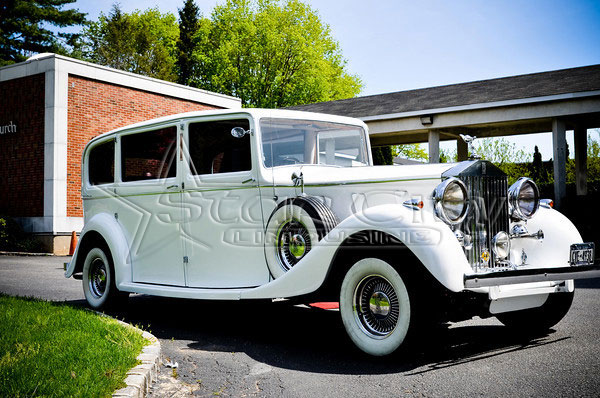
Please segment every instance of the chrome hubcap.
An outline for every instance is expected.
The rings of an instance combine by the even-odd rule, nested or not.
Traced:
[[[298,259],[302,258],[305,253],[306,249],[306,243],[302,235],[298,234],[294,234],[291,238],[289,245],[289,249],[291,254],[297,259]]]
[[[92,294],[97,298],[101,298],[104,294],[106,290],[107,274],[106,267],[102,259],[96,257],[93,261],[90,267],[89,276],[89,289]]]
[[[308,230],[304,224],[294,218],[290,220],[286,220],[280,227],[276,236],[278,259],[280,264],[284,270],[288,271],[310,251],[311,247],[311,242]]]
[[[390,299],[385,293],[380,291],[374,292],[369,301],[370,310],[377,319],[385,319],[388,315],[390,311]]]
[[[355,316],[364,331],[369,335],[376,338],[384,338],[393,332],[398,322],[400,314],[399,300],[394,288],[390,282],[381,275],[369,275],[361,280],[357,285],[354,295],[354,308]]]

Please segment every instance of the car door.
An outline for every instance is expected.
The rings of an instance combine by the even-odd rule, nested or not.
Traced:
[[[182,236],[187,263],[185,265],[188,287],[229,288],[258,286],[268,281],[269,275],[265,262],[262,244],[263,224],[259,190],[253,166],[256,150],[251,134],[251,118],[237,114],[201,119],[188,123],[185,150],[187,157],[182,204],[185,220]],[[235,127],[244,134],[236,139],[231,132]]]
[[[182,219],[180,174],[176,170],[182,166],[178,153],[179,131],[176,122],[170,124],[122,134],[118,137],[118,148],[117,163],[120,174],[115,193],[117,205],[115,216],[125,231],[129,244],[133,281],[138,282],[167,285],[185,286],[185,279],[183,263],[183,245],[181,241]]]

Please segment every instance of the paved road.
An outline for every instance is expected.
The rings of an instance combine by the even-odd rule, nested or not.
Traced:
[[[600,279],[579,283],[573,306],[566,318],[548,335],[529,341],[513,336],[494,319],[461,322],[436,332],[435,337],[424,338],[411,356],[396,355],[385,359],[370,358],[358,352],[348,340],[336,312],[295,307],[280,303],[207,302],[158,298],[140,295],[133,296],[125,312],[113,314],[128,321],[145,326],[161,340],[164,355],[179,364],[176,375],[165,367],[152,396],[233,396],[304,397],[327,396],[339,397],[406,396],[600,396]],[[76,306],[85,305],[80,281],[62,278],[62,264],[68,257],[0,257],[0,291],[14,295],[27,295],[68,302]]]

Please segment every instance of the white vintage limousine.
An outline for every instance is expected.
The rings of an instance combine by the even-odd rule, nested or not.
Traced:
[[[293,111],[249,109],[185,113],[121,128],[96,137],[85,148],[82,163],[82,193],[86,221],[74,257],[67,266],[66,277],[81,278],[86,299],[94,309],[120,302],[131,292],[170,297],[225,300],[285,298],[300,302],[339,301],[339,313],[349,337],[363,352],[382,356],[397,350],[411,333],[433,323],[463,320],[475,316],[496,316],[505,326],[526,331],[542,331],[556,324],[568,311],[574,295],[574,279],[600,276],[599,267],[594,264],[594,244],[584,242],[572,223],[540,197],[535,183],[524,177],[508,188],[506,175],[490,162],[475,159],[454,164],[430,164],[402,166],[373,166],[366,124],[356,119]]]

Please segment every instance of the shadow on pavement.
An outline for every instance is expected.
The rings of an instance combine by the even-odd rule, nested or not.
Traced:
[[[173,338],[180,348],[219,352],[242,352],[257,361],[276,367],[318,373],[349,374],[381,374],[413,371],[419,367],[417,374],[466,363],[511,352],[554,343],[564,339],[552,338],[552,332],[544,336],[526,339],[515,337],[502,326],[471,326],[440,328],[411,342],[411,348],[384,358],[376,358],[368,356],[357,350],[346,335],[338,312],[292,306],[287,303],[202,301],[174,299],[137,295],[130,298],[128,307],[124,311],[110,312],[110,315],[145,328],[159,338],[169,340]],[[85,305],[85,301],[77,300],[67,304],[79,306]]]
[[[595,278],[591,279],[586,279],[576,280],[575,282],[575,286],[577,290],[577,288],[588,289],[600,289],[600,278]]]

